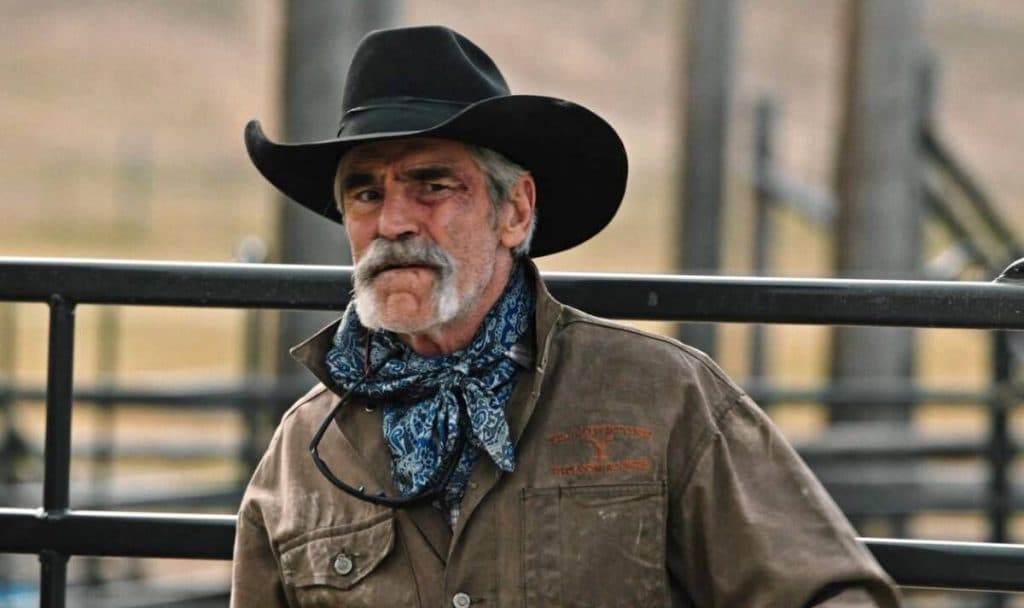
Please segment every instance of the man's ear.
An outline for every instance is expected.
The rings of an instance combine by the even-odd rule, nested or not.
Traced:
[[[502,205],[497,228],[500,243],[508,249],[512,249],[524,241],[527,237],[534,218],[536,202],[535,182],[531,174],[525,173],[518,181],[511,191],[509,199],[506,204]]]

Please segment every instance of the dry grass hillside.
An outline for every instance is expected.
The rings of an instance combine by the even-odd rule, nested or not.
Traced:
[[[237,239],[250,231],[271,238],[273,215],[270,192],[248,164],[240,143],[241,127],[249,117],[260,116],[272,132],[281,130],[275,114],[280,11],[277,2],[131,2],[104,0],[22,2],[2,0],[0,11],[5,27],[5,47],[0,62],[0,205],[7,219],[0,228],[0,251],[4,254],[206,259],[228,258]],[[673,175],[679,136],[676,102],[681,85],[683,12],[675,2],[602,0],[495,2],[406,0],[401,19],[404,23],[448,22],[483,43],[502,65],[515,90],[566,96],[591,105],[620,128],[630,150],[633,168],[624,213],[604,236],[548,265],[633,270],[666,270],[670,266]],[[1024,144],[1024,93],[1017,59],[1024,53],[1024,7],[1000,1],[933,0],[925,4],[925,34],[941,65],[939,113],[943,130],[1003,207],[1021,225],[1024,174],[1014,166]],[[760,0],[742,5],[732,148],[736,196],[741,199],[749,164],[750,118],[755,100],[767,92],[781,99],[784,108],[783,153],[788,165],[811,182],[829,183],[838,100],[840,0]]]

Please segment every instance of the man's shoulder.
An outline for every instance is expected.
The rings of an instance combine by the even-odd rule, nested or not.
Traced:
[[[659,369],[708,376],[727,385],[737,391],[742,391],[727,375],[713,359],[698,349],[667,336],[643,330],[633,326],[595,316],[566,305],[560,324],[562,330],[569,333],[572,342],[582,348],[587,348],[625,364],[640,365],[648,369]]]
[[[340,398],[322,383],[317,383],[303,395],[294,402],[283,414],[268,445],[268,452],[282,450],[287,451],[291,450],[293,441],[307,441],[313,431],[323,420],[330,410]]]
[[[304,422],[306,418],[319,416],[321,420],[327,409],[333,405],[338,396],[322,383],[318,383],[296,400],[282,416],[281,426],[300,424]]]
[[[336,402],[337,396],[320,382],[293,403],[289,409],[285,411],[276,427],[255,475],[254,480],[273,473],[281,464],[297,459],[307,458],[308,444],[314,433]]]
[[[559,356],[570,368],[590,378],[601,378],[601,384],[606,387],[618,385],[635,392],[638,384],[646,387],[640,391],[651,395],[649,402],[683,415],[690,425],[715,428],[724,415],[738,404],[749,403],[745,391],[725,373],[715,361],[702,351],[671,338],[617,322],[597,317],[567,306],[560,320],[561,334]]]
[[[561,328],[582,328],[593,332],[606,340],[622,340],[633,341],[651,348],[662,348],[674,351],[680,350],[698,357],[707,357],[698,350],[667,336],[643,330],[624,323],[596,316],[571,306],[565,305],[560,322]]]

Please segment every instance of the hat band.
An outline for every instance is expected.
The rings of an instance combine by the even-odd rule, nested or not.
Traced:
[[[358,106],[345,112],[341,120],[337,134],[338,137],[393,132],[419,131],[431,128],[447,120],[472,103],[447,100],[413,97],[380,98],[369,104]]]

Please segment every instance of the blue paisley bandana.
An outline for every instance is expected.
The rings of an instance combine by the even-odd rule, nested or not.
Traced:
[[[395,333],[380,330],[371,334],[367,345],[367,330],[360,322],[354,306],[350,305],[326,356],[326,362],[333,380],[342,388],[383,403],[383,432],[391,452],[393,481],[402,495],[411,495],[437,482],[440,472],[454,455],[459,435],[466,428],[466,421],[460,419],[460,399],[465,405],[469,420],[469,430],[465,448],[438,506],[449,515],[450,524],[454,525],[470,474],[481,453],[485,451],[500,469],[511,473],[515,466],[514,450],[505,413],[505,406],[512,392],[519,367],[508,356],[509,351],[531,327],[536,299],[522,264],[516,266],[502,297],[487,315],[471,344],[456,352],[438,356],[421,356],[401,342]],[[372,377],[357,385],[363,379],[367,353],[370,369],[376,370]]]

